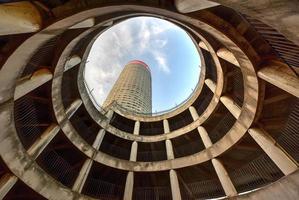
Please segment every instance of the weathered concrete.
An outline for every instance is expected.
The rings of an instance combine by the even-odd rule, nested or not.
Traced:
[[[167,119],[164,119],[163,122],[164,133],[169,133],[170,132],[169,123]]]
[[[171,140],[167,139],[165,142],[166,147],[167,159],[169,160],[174,159],[174,155],[173,148]]]
[[[226,195],[229,197],[236,196],[237,194],[237,192],[226,170],[223,165],[220,161],[220,160],[215,158],[211,160],[216,172],[222,186]]]
[[[101,129],[98,133],[94,142],[92,146],[94,148],[97,150],[99,150],[101,144],[105,135],[105,130],[103,129]]]
[[[39,70],[38,70],[31,75],[30,78],[21,80],[20,81],[17,86],[15,90],[15,92],[14,99],[16,100],[20,98],[30,92],[47,82],[52,79],[53,75],[52,74],[48,69],[44,68]]]
[[[32,156],[33,159],[36,159],[40,154],[52,140],[57,134],[59,132],[60,128],[57,124],[54,123],[50,125],[42,134],[33,144],[27,151],[30,156]]]
[[[176,171],[172,169],[171,169],[169,173],[170,177],[170,181],[172,194],[172,199],[175,200],[181,200],[181,195],[180,190],[179,183]]]
[[[139,135],[140,127],[140,121],[135,121],[133,133],[135,135]]]
[[[212,146],[213,145],[211,140],[205,128],[201,126],[199,126],[198,129],[198,131],[205,147],[208,148]]]
[[[70,27],[70,29],[74,29],[85,28],[89,28],[94,26],[95,24],[95,18],[90,18],[88,19],[87,19],[76,24]]]
[[[67,71],[77,65],[81,63],[81,59],[80,56],[76,55],[71,56],[66,62],[65,65],[65,70],[63,71]]]
[[[87,159],[84,163],[78,175],[72,188],[72,190],[76,191],[77,192],[81,193],[82,190],[89,173],[92,165],[93,164],[93,160],[89,159]]]
[[[258,72],[258,77],[274,85],[299,98],[299,79],[285,64],[278,62],[272,62],[261,68]]]
[[[210,79],[206,79],[205,82],[205,83],[212,92],[215,93],[216,87],[216,83],[214,83],[214,81]]]
[[[193,106],[190,106],[189,109],[191,115],[194,121],[198,119],[199,117],[199,116],[196,110]]]
[[[229,49],[223,47],[223,48],[218,49],[217,52],[217,56],[218,56],[223,59],[229,62],[238,67],[240,67],[240,66],[236,58],[232,53],[232,52],[228,50]]]
[[[28,1],[22,1],[24,2],[20,2],[1,4],[0,7],[0,35],[8,35],[13,34],[28,33],[35,32],[41,29],[42,25],[42,18],[38,10],[33,4]]]
[[[132,199],[134,184],[134,172],[130,171],[129,171],[126,178],[126,182],[124,194],[123,200],[130,200]]]
[[[207,0],[199,0],[201,1],[195,0],[191,0],[187,1],[181,0],[175,0],[175,3],[177,8],[180,12],[185,13],[191,12],[208,8],[217,6],[220,4]]]
[[[212,0],[209,2],[214,2],[231,8],[237,11],[257,19],[272,27],[294,43],[299,45],[299,34],[298,36],[299,28],[299,23],[298,25],[299,17],[298,9],[299,7],[299,2],[296,0],[271,0],[267,1],[253,0],[245,0],[241,1],[231,0]],[[176,0],[176,6],[179,10],[184,8],[183,12],[185,13],[194,11],[197,6],[199,11],[201,5],[201,1],[193,0]]]
[[[137,159],[138,144],[136,141],[134,141],[131,146],[130,159],[130,161],[134,161],[134,163]]]
[[[250,128],[248,131],[249,133],[252,137],[260,146],[265,152],[279,168],[285,175],[291,174],[292,173],[298,169],[298,164],[292,159],[267,132],[259,128]]]
[[[240,115],[241,111],[241,109],[238,104],[236,104],[232,98],[230,96],[226,95],[221,97],[220,96],[220,100],[224,105],[237,120]]]
[[[4,174],[0,180],[0,199],[3,199],[13,186],[14,186],[18,179],[16,176],[10,173],[6,173],[5,176]]]

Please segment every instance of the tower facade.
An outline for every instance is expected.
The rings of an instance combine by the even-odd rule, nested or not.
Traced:
[[[152,109],[152,95],[151,78],[151,74],[149,66],[143,62],[138,60],[133,60],[128,63],[124,68],[114,85],[106,99],[102,107],[106,107],[115,101],[123,107],[136,112],[143,113],[151,113]]]

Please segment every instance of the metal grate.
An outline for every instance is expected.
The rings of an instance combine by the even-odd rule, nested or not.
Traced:
[[[171,190],[171,188],[169,187],[135,187],[133,191],[133,195],[132,199],[137,200],[168,200],[172,199]]]

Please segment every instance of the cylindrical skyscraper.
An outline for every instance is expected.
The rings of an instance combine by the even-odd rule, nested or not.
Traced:
[[[128,109],[134,111],[142,113],[152,113],[152,102],[151,79],[151,74],[150,69],[147,64],[141,61],[137,60],[133,60],[126,65],[121,73],[118,78],[106,99],[102,107],[108,107],[114,100],[123,107]]]

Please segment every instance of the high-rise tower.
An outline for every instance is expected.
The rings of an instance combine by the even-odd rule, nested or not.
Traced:
[[[151,113],[152,109],[152,102],[151,79],[151,74],[150,69],[147,64],[141,61],[137,60],[133,60],[127,64],[121,73],[110,92],[105,101],[102,107],[108,107],[114,100],[123,107],[137,112],[144,113]]]

